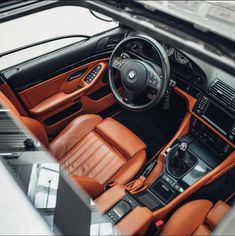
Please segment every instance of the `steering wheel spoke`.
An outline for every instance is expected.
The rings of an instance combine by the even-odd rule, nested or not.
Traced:
[[[118,57],[114,59],[112,63],[112,68],[113,68],[119,71],[120,73],[121,71],[123,66],[127,61],[129,59],[123,59],[120,57]]]
[[[126,89],[125,88],[122,98],[123,102],[125,102],[127,104],[133,104],[136,98],[136,94]]]
[[[158,74],[151,71],[148,77],[147,84],[148,82],[148,87],[158,92],[160,90],[161,86],[161,80],[159,75]]]

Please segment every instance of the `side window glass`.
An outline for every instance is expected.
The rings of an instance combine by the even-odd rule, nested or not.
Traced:
[[[0,54],[20,47],[45,40],[72,35],[82,35],[87,37],[73,37],[54,41],[23,50],[0,58],[0,70],[2,70],[25,61],[74,43],[81,42],[89,37],[103,32],[118,26],[118,23],[109,18],[95,12],[92,12],[85,8],[73,6],[65,6],[51,9],[23,17],[0,24],[1,39],[0,50]]]

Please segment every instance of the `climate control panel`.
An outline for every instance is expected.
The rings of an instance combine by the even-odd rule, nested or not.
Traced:
[[[195,137],[212,151],[217,156],[219,160],[223,160],[224,159],[234,150],[232,146],[231,146],[227,143],[215,133],[204,124],[198,119],[194,117],[193,117],[191,121],[191,124],[190,131]]]

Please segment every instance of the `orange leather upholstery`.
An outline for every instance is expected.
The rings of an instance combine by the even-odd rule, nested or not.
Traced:
[[[124,126],[119,123],[112,118],[108,118],[104,120],[98,115],[83,115],[74,120],[48,145],[48,138],[45,130],[41,123],[28,117],[22,117],[12,103],[0,92],[0,100],[6,107],[12,111],[16,118],[23,122],[36,137],[47,147],[49,146],[51,152],[68,172],[71,176],[76,176],[75,179],[82,184],[92,197],[96,197],[103,192],[103,185],[111,181],[114,181],[121,184],[125,184],[131,180],[139,171],[145,163],[146,155],[146,145],[134,134]],[[87,177],[95,179],[88,181]],[[88,176],[83,178],[77,176]],[[93,192],[90,191],[93,187]]]
[[[142,150],[146,149],[146,145],[134,134],[128,129],[124,126],[118,122],[111,118],[107,118],[101,123],[97,125],[97,129],[101,136],[115,147],[117,147],[122,154],[126,156],[128,159],[133,156],[138,152]]]
[[[40,142],[47,148],[49,143],[47,134],[45,129],[42,124],[38,121],[34,119],[27,117],[20,117],[21,120],[29,130],[33,133],[35,137],[37,137]]]
[[[160,235],[183,235],[187,236],[194,235],[210,235],[211,233],[228,212],[231,208],[227,204],[221,201],[217,202],[213,208],[213,203],[207,200],[195,200],[184,205],[177,210],[171,217],[163,229]]]
[[[230,206],[222,201],[218,201],[212,209],[207,216],[207,222],[206,222],[211,228],[215,228],[219,223],[225,216],[231,208]]]
[[[151,223],[153,218],[153,214],[152,213],[148,208],[140,206],[137,206],[137,207],[127,214],[123,219],[118,222],[116,226],[121,235],[144,235],[149,227]],[[116,204],[124,197],[126,193],[126,188],[122,185],[118,185],[118,184],[108,190],[100,196],[95,200],[96,204],[100,211],[104,213],[106,212]]]
[[[15,117],[23,123],[24,123],[26,127],[30,130],[35,137],[37,137],[40,142],[46,147],[48,147],[48,139],[46,131],[42,124],[36,120],[32,119],[28,117],[21,116],[15,107],[7,97],[1,92],[0,93],[0,103],[4,105],[6,108],[10,110]]]
[[[73,176],[73,178],[87,193],[93,199],[97,198],[100,195],[104,192],[104,187],[94,179],[90,178],[87,176]]]
[[[139,138],[125,127],[110,117],[104,120],[99,115],[83,115],[73,121],[60,133],[50,145],[50,149],[52,153],[59,160],[61,164],[68,172],[71,176],[88,176],[94,179],[103,185],[110,181],[114,181],[121,184],[125,184],[134,177],[145,163],[146,154],[145,150],[146,146]]]
[[[84,115],[75,119],[66,126],[60,133],[50,144],[50,150],[55,157],[59,160],[60,160],[78,143],[80,142],[82,138],[83,138],[96,127],[96,125],[102,122],[102,118],[100,116],[92,115]]]

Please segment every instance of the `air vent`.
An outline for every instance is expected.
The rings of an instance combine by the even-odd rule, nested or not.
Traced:
[[[218,99],[221,102],[227,106],[231,106],[230,105],[235,95],[235,89],[234,89],[223,82],[219,80],[216,80],[211,86],[209,90],[209,94],[214,97]]]
[[[230,105],[231,109],[235,111],[235,100],[233,100]]]
[[[125,38],[125,34],[117,34],[109,37],[108,42],[106,46],[106,47],[111,48],[109,47],[114,47]]]

